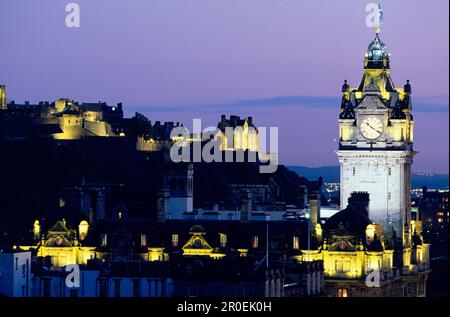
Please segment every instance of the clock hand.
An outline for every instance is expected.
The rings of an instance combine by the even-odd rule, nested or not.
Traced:
[[[382,134],[382,132],[375,128],[367,122],[365,122],[370,128],[374,130],[380,134]]]

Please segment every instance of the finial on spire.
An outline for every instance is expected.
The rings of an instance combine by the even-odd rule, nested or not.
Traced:
[[[404,92],[407,94],[411,94],[412,91],[410,81],[408,78],[406,81],[406,84],[404,86]]]
[[[344,84],[342,86],[342,92],[345,93],[349,91],[350,86],[348,84],[347,80],[344,80]]]

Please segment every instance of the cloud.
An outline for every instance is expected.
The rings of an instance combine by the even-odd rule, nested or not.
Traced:
[[[422,112],[435,113],[437,112],[448,113],[449,109],[449,96],[430,96],[426,97],[417,97],[412,99],[413,112]]]
[[[180,105],[158,106],[143,106],[131,107],[131,109],[144,111],[165,113],[170,112],[209,112],[207,113],[223,112],[228,113],[237,110],[247,110],[266,111],[270,110],[272,111],[278,107],[296,107],[330,109],[337,109],[340,105],[340,97],[336,96],[279,96],[267,98],[239,100],[227,103],[206,104],[194,105]],[[448,96],[429,96],[427,97],[413,97],[413,112],[449,112],[449,101]]]
[[[260,99],[242,100],[235,103],[235,105],[244,106],[269,106],[292,105],[311,106],[318,107],[316,106],[325,107],[333,107],[340,104],[340,97],[309,96],[279,96],[270,98]]]

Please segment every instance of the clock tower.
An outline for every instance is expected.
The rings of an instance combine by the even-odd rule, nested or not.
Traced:
[[[370,196],[369,217],[373,222],[383,225],[385,236],[391,238],[395,237],[404,245],[409,245],[411,167],[414,155],[413,146],[413,118],[411,114],[411,87],[408,80],[403,88],[396,88],[390,76],[390,55],[377,30],[375,38],[369,45],[364,60],[364,72],[361,80],[357,88],[353,88],[345,81],[342,87],[342,95],[341,112],[339,118],[339,147],[338,154],[340,166],[340,194],[341,208],[345,206],[352,192],[368,192]]]

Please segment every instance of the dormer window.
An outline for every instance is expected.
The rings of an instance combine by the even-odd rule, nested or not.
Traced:
[[[178,247],[179,242],[179,238],[178,234],[173,234],[172,237],[172,247]]]
[[[299,248],[299,237],[297,236],[293,236],[293,249],[298,250]]]
[[[219,233],[220,242],[220,246],[221,248],[225,248],[227,244],[227,235],[223,233]]]

